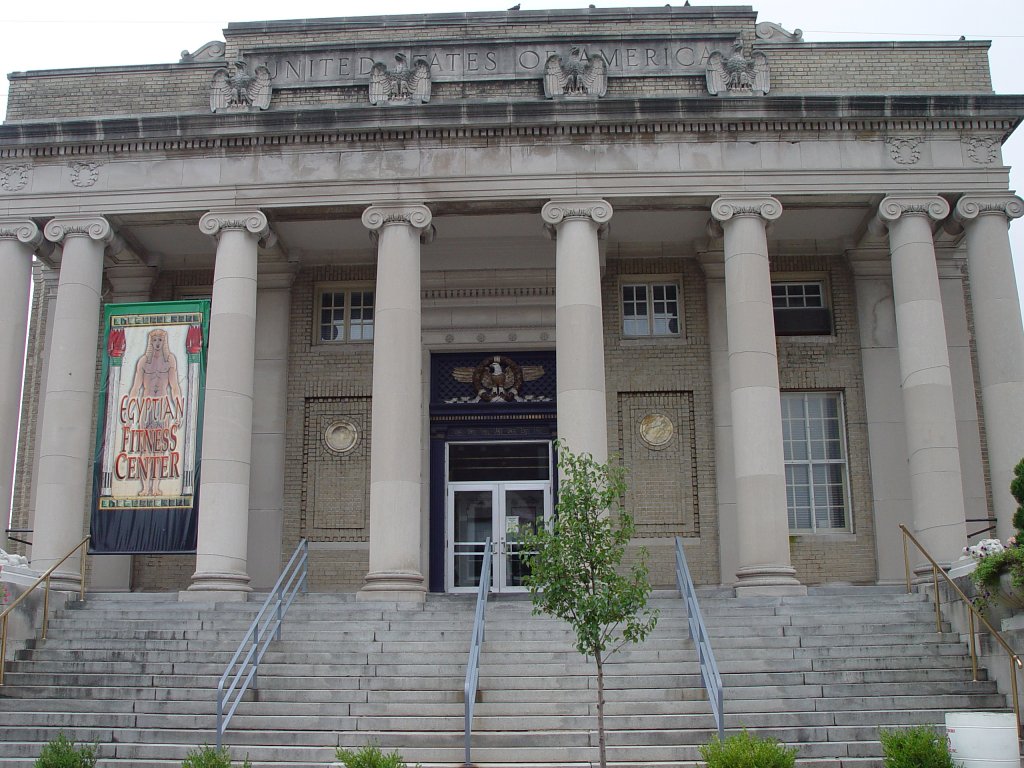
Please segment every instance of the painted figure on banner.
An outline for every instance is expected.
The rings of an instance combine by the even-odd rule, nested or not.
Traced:
[[[162,477],[175,477],[180,475],[180,468],[174,459],[177,454],[170,450],[177,442],[177,432],[181,425],[184,408],[184,400],[178,378],[177,357],[169,350],[167,330],[156,328],[148,332],[145,352],[138,359],[128,397],[129,403],[138,403],[137,420],[142,429],[135,444],[141,456],[138,477],[140,484],[139,496],[161,496],[160,481]]]

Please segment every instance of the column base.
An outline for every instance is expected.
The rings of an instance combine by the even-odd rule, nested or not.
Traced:
[[[795,569],[790,566],[755,566],[742,568],[736,573],[737,581],[734,585],[736,597],[765,596],[802,596],[807,594],[807,588],[798,581],[795,576]]]
[[[418,572],[406,572],[376,572],[368,574],[365,578],[365,583],[361,590],[356,593],[356,599],[362,601],[411,602],[421,603],[425,601],[426,590],[423,576]]]
[[[192,578],[192,583],[187,590],[179,592],[179,601],[186,602],[207,602],[246,601],[252,589],[249,585],[249,576],[243,573],[233,572],[196,572]]]
[[[78,570],[72,571],[63,571],[58,569],[50,576],[50,587],[51,591],[70,593],[76,593],[80,592],[81,586],[81,575]]]

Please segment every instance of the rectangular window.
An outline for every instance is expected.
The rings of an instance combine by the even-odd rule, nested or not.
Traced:
[[[656,283],[652,284],[626,284],[621,287],[623,327],[623,335],[632,337],[645,336],[674,336],[679,334],[679,292],[678,285],[671,283]]]
[[[815,281],[813,282],[773,282],[771,286],[776,335],[830,335],[832,331],[831,314],[825,300],[824,283]]]
[[[783,393],[781,397],[788,515],[790,530],[806,532],[844,531],[848,529],[848,472],[845,449],[842,401],[840,393]]]
[[[319,295],[319,327],[318,337],[321,342],[369,341],[373,339],[374,307],[374,292],[365,290],[323,289]]]

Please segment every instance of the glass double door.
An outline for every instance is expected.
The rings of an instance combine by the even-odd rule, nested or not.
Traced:
[[[497,483],[451,484],[448,489],[449,555],[448,587],[450,591],[474,590],[478,588],[487,538],[492,542],[492,562],[491,589],[498,592],[522,591],[524,570],[517,533],[522,525],[536,527],[545,523],[551,507],[550,483],[522,482],[495,482]]]

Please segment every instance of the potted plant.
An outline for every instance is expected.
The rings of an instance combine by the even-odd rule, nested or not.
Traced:
[[[36,768],[93,768],[97,761],[98,744],[77,746],[74,741],[67,738],[61,731],[57,737],[53,739],[44,746],[39,757],[34,764]]]
[[[213,748],[206,745],[189,752],[182,764],[182,768],[231,768],[234,764],[231,759],[229,751],[225,748]],[[241,768],[252,768],[247,756],[241,764]]]
[[[344,768],[407,768],[407,765],[399,753],[395,752],[384,754],[378,746],[370,744],[357,750],[350,750],[340,747],[336,748],[336,757]]]
[[[1024,544],[1024,458],[1015,467],[1010,489],[1019,505],[1012,520],[1018,535],[1010,537],[1004,545],[996,539],[989,539],[970,547],[966,547],[964,551],[976,559],[977,564],[970,577],[977,591],[974,603],[981,610],[985,610],[994,602],[1011,611],[1024,610],[1024,547],[1017,543]]]

